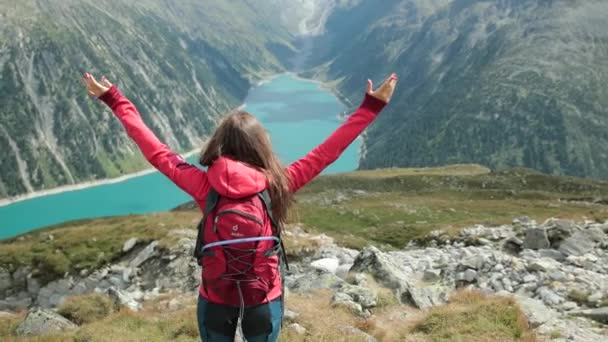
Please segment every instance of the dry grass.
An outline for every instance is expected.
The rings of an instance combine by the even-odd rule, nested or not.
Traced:
[[[453,296],[449,304],[434,308],[425,313],[400,304],[392,304],[375,309],[371,318],[363,319],[352,314],[346,310],[331,308],[331,291],[323,290],[316,293],[306,295],[290,294],[287,299],[287,307],[300,315],[296,321],[307,329],[306,335],[299,335],[287,328],[282,331],[280,342],[326,341],[363,341],[363,339],[346,335],[340,328],[346,326],[355,327],[375,337],[380,341],[432,341],[501,342],[512,341],[537,342],[535,335],[527,328],[527,321],[513,300],[508,298],[485,296],[475,292],[460,292]],[[174,341],[193,342],[199,339],[196,317],[195,298],[180,297],[180,302],[184,304],[183,308],[171,311],[166,304],[172,297],[164,296],[147,303],[142,311],[136,313],[126,310],[116,312],[94,322],[83,324],[78,331],[59,335],[40,337],[16,337],[12,333],[24,315],[8,320],[0,320],[0,340],[8,342],[60,341],[91,342]]]
[[[348,336],[339,328],[346,326],[356,327],[377,338],[381,341],[398,341],[392,337],[405,335],[406,331],[404,327],[404,312],[410,309],[400,305],[396,305],[377,310],[372,319],[363,319],[354,315],[345,309],[331,307],[331,293],[327,290],[308,295],[301,295],[291,294],[287,299],[287,305],[289,309],[299,313],[298,322],[308,330],[305,336],[298,335],[288,329],[282,332],[280,341],[287,342],[316,341],[365,341],[353,336]]]
[[[498,342],[517,341],[533,342],[537,340],[535,334],[529,329],[527,319],[514,300],[510,298],[496,297],[490,297],[474,291],[464,291],[454,294],[451,298],[449,304],[431,309],[421,320],[414,325],[412,331],[419,334],[423,341],[454,341],[481,342],[494,341]]]
[[[441,167],[423,168],[390,168],[378,170],[362,170],[355,173],[347,173],[346,176],[372,178],[376,179],[380,177],[410,176],[415,175],[421,176],[426,175],[460,176],[471,176],[488,174],[492,171],[488,168],[480,165],[472,164],[456,164]]]
[[[107,296],[101,294],[94,293],[84,295],[69,297],[60,307],[58,313],[79,325],[98,321],[106,317],[115,311],[115,306],[111,299]]]

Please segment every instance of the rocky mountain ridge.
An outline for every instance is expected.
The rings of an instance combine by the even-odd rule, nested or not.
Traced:
[[[606,179],[608,164],[603,146],[607,143],[606,82],[606,24],[600,19],[608,13],[608,5],[603,1],[564,1],[508,0],[504,1],[412,0],[391,0],[378,3],[372,0],[341,1],[327,21],[325,34],[318,38],[308,66],[312,69],[304,74],[328,81],[334,81],[343,98],[355,105],[369,75],[378,78],[396,71],[400,77],[399,86],[391,104],[368,131],[361,167],[365,169],[394,166],[422,167],[460,163],[477,163],[496,169],[524,166],[548,173]]]

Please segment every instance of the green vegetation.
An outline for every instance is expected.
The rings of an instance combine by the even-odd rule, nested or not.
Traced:
[[[370,243],[402,247],[413,239],[421,238],[432,230],[440,229],[455,232],[464,227],[476,224],[497,225],[510,223],[515,217],[526,215],[539,221],[552,217],[579,219],[585,218],[603,221],[608,218],[608,208],[602,205],[594,205],[585,201],[608,199],[608,183],[576,178],[551,176],[524,169],[517,169],[495,172],[473,165],[422,169],[394,169],[367,171],[321,177],[302,190],[292,216],[293,221],[303,223],[307,228],[332,235],[342,243],[352,247],[359,248]]]
[[[131,237],[137,238],[140,243],[144,243],[160,239],[161,244],[168,245],[174,237],[167,234],[173,229],[184,228],[194,228],[200,215],[194,212],[184,213],[165,213],[142,216],[129,216],[77,221],[32,232],[18,237],[5,240],[0,244],[0,264],[11,272],[22,266],[33,266],[38,273],[34,275],[43,283],[62,277],[66,272],[75,273],[85,270],[92,270],[110,262],[121,255],[124,242]]]
[[[70,297],[59,307],[58,313],[75,323],[80,325],[82,324],[93,323],[106,317],[115,311],[115,306],[111,299],[107,296],[102,294],[92,293],[92,294]]]

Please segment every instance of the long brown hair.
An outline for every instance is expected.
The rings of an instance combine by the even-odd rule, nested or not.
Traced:
[[[200,158],[200,164],[209,167],[221,156],[225,156],[260,169],[267,177],[272,205],[272,211],[275,218],[280,224],[285,224],[287,212],[293,197],[290,191],[288,178],[283,167],[273,151],[269,137],[264,128],[254,116],[244,111],[236,111],[227,116],[221,123],[212,137],[202,151]]]

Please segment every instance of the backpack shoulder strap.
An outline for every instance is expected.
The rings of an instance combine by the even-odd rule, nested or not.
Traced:
[[[207,216],[210,212],[214,210],[219,200],[220,195],[212,188],[210,188],[210,189],[207,196],[205,209],[204,210],[204,215]]]
[[[219,201],[220,195],[211,187],[207,196],[205,208],[203,217],[198,225],[197,230],[198,228],[197,238],[195,247],[194,254],[195,259],[200,260],[202,256],[202,249],[204,242],[204,228],[206,220],[210,213],[214,210],[217,205]]]
[[[271,222],[274,229],[275,234],[279,239],[280,256],[283,259],[285,268],[289,271],[289,266],[282,238],[281,237],[281,228],[279,222],[275,218],[272,212],[272,207],[271,198],[269,193],[267,189],[266,189],[261,192],[258,195],[264,204]]]
[[[278,236],[279,234],[280,236],[280,228],[278,223],[275,219],[274,214],[273,216],[272,209],[271,198],[267,189],[266,189],[259,193],[258,194],[258,195],[264,204],[274,229]]]

